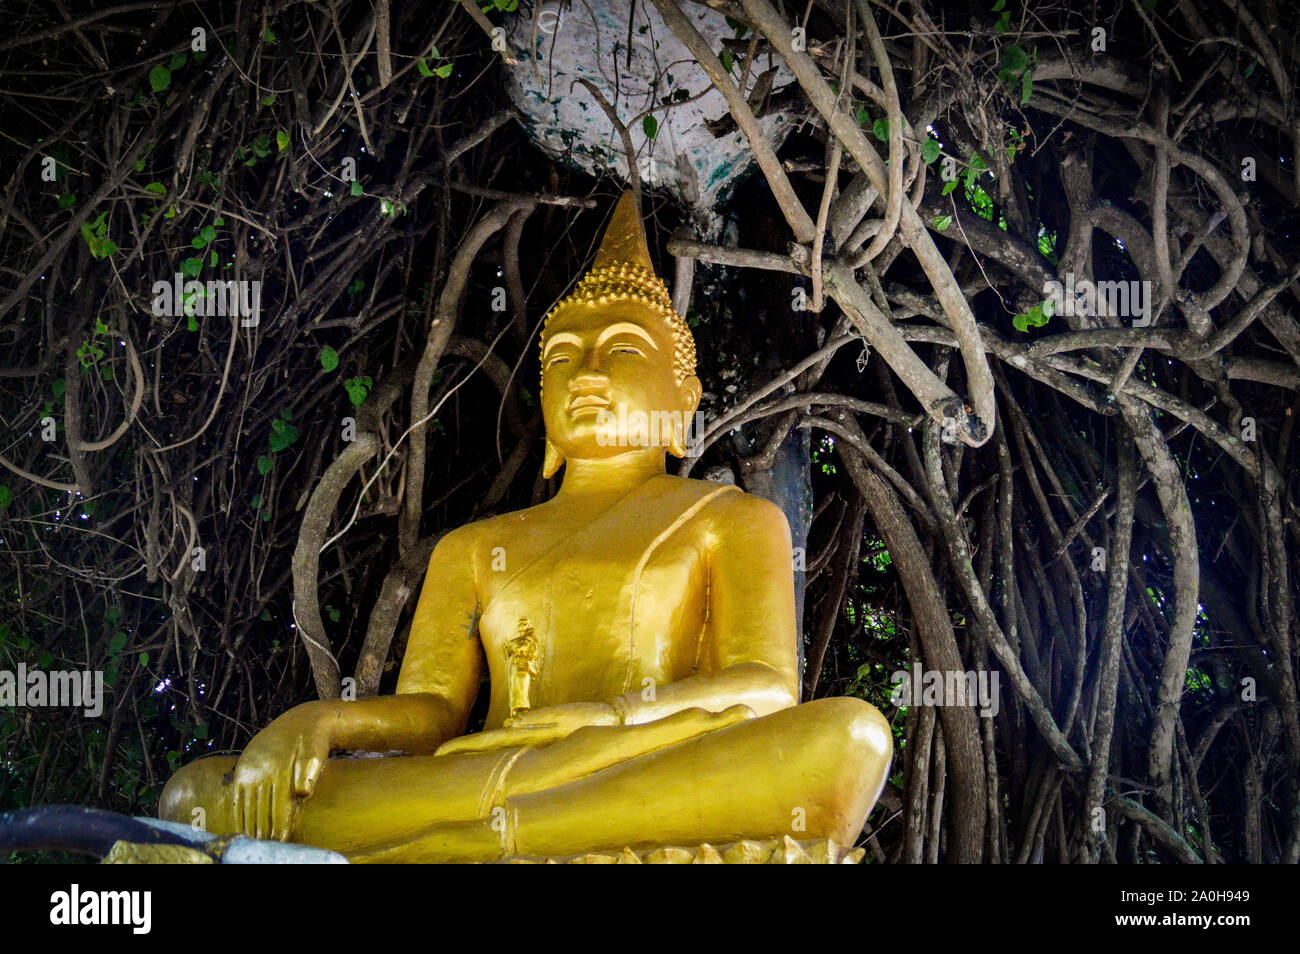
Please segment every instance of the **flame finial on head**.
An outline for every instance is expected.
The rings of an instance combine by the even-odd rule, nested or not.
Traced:
[[[695,373],[696,359],[693,335],[685,321],[675,310],[667,287],[654,271],[643,226],[637,211],[634,194],[628,189],[620,198],[591,268],[580,280],[574,291],[548,312],[542,328],[541,339],[543,347],[547,336],[547,326],[554,315],[568,307],[581,304],[598,305],[621,301],[636,301],[668,322],[674,338],[674,376],[679,384]]]

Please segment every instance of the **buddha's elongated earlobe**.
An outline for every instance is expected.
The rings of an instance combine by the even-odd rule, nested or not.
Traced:
[[[687,442],[702,435],[698,434],[692,436],[691,431],[702,394],[702,385],[695,375],[691,374],[680,385],[684,401],[683,412],[679,427],[675,424],[672,428],[672,435],[668,447],[669,453],[678,458],[685,458],[687,454]]]
[[[548,438],[545,442],[545,449],[543,469],[543,478],[551,478],[560,468],[565,463],[565,458],[562,454]]]

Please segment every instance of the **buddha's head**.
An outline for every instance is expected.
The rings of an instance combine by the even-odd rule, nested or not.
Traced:
[[[695,345],[688,325],[673,308],[667,289],[654,272],[632,192],[626,192],[617,206],[592,269],[581,280],[576,289],[547,315],[541,335],[542,409],[547,436],[545,474],[552,476],[566,459],[605,459],[653,448],[684,457],[686,434],[701,397],[701,385],[695,374]]]

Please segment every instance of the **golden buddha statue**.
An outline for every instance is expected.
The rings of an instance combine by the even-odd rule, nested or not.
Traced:
[[[874,707],[856,698],[830,698],[799,704],[791,540],[782,510],[733,486],[667,475],[664,453],[686,453],[680,425],[650,441],[610,426],[646,414],[689,422],[700,401],[693,337],[655,273],[631,192],[620,200],[591,272],[547,316],[541,338],[546,475],[565,469],[558,494],[543,504],[469,524],[441,538],[430,559],[394,696],[306,702],[283,714],[253,738],[240,756],[206,757],[179,770],[161,794],[160,817],[189,823],[201,807],[208,831],[300,842],[342,852],[354,861],[477,861],[792,838],[852,846],[885,783],[893,751],[890,725]],[[463,734],[487,663],[491,703],[482,732]],[[376,758],[330,758],[340,749],[407,753]]]

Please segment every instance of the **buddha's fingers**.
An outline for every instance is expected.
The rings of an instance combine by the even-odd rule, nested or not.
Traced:
[[[236,833],[244,833],[246,829],[245,822],[245,812],[247,796],[244,784],[237,782],[232,800],[233,812],[233,825]]]
[[[627,746],[632,755],[642,753],[635,750],[647,747],[654,749],[669,745],[755,718],[755,712],[747,705],[736,704],[717,713],[697,706],[681,710],[659,720],[623,728],[622,738],[628,739]]]
[[[488,752],[510,747],[537,747],[547,745],[562,737],[563,731],[558,727],[551,724],[525,727],[488,730],[450,740],[439,747],[435,752],[435,756]]]
[[[291,770],[292,794],[304,798],[310,796],[314,790],[324,763],[318,758],[311,756],[299,756],[295,760]]]
[[[270,837],[280,841],[288,841],[290,837],[292,817],[295,800],[287,784],[282,783],[273,787],[271,801],[271,832]]]
[[[512,779],[507,784],[507,794],[514,795],[537,791],[581,778],[606,768],[677,745],[755,718],[755,712],[747,705],[734,705],[718,713],[696,707],[684,709],[656,721],[630,726],[594,726],[580,729],[550,747],[525,755]]]
[[[257,803],[255,822],[254,837],[261,839],[269,838],[270,799],[272,792],[272,786],[270,782],[265,782],[258,786]]]

